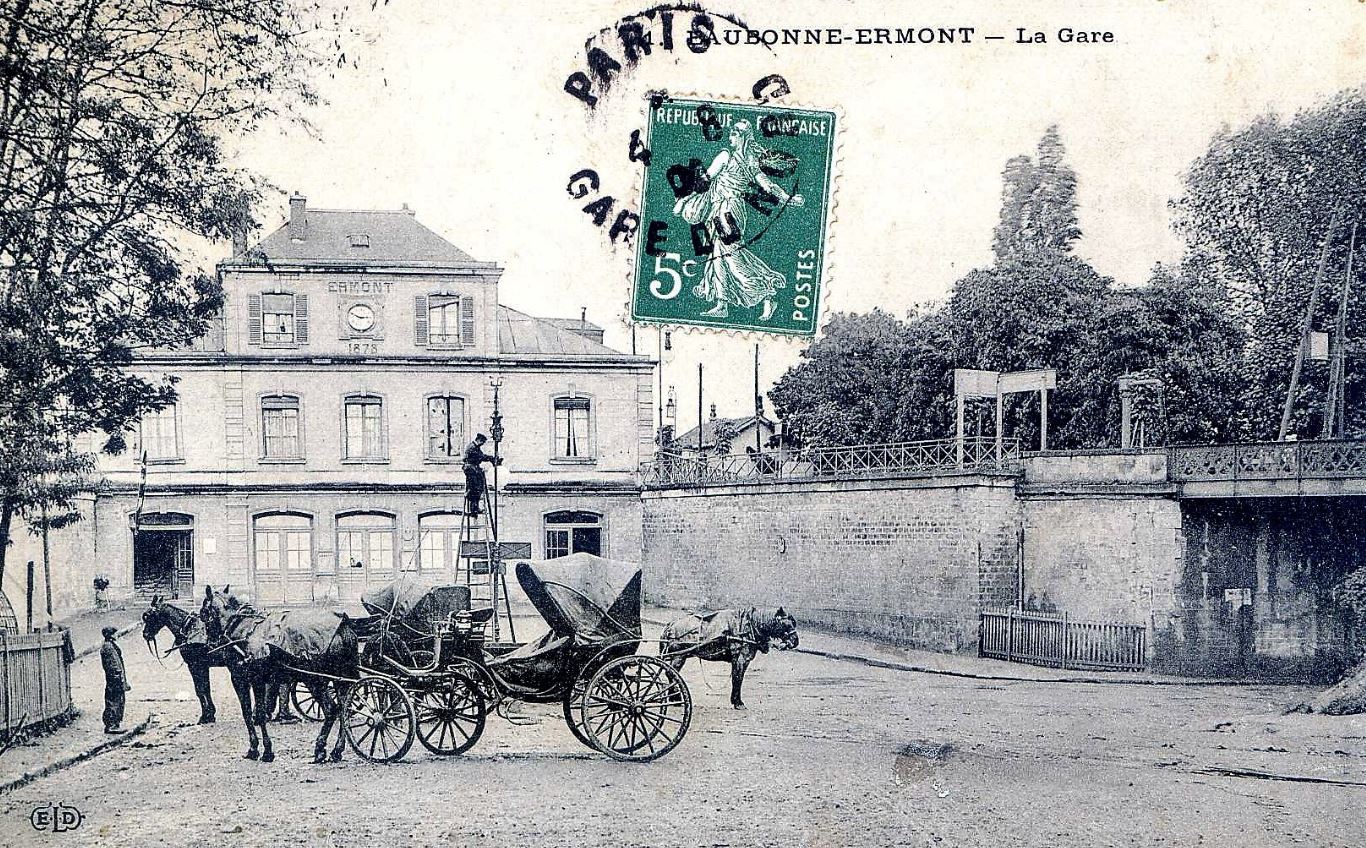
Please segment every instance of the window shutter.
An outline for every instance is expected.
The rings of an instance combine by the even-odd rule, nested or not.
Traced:
[[[307,344],[309,340],[309,325],[308,294],[300,294],[295,296],[295,324],[296,342],[301,345]]]
[[[253,294],[248,296],[248,308],[249,344],[258,346],[262,344],[262,297],[258,294]]]
[[[428,297],[423,295],[417,295],[415,299],[415,342],[417,346],[425,348],[428,344]]]
[[[460,301],[461,329],[461,344],[465,347],[472,347],[475,343],[475,330],[474,299],[470,297],[462,297]]]

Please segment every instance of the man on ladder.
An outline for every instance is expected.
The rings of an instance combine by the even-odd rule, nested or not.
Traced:
[[[501,458],[485,454],[482,449],[487,440],[485,434],[479,433],[463,452],[463,468],[466,484],[466,513],[471,516],[481,515],[481,502],[484,498],[486,487],[485,475],[481,465],[486,462],[501,466]]]

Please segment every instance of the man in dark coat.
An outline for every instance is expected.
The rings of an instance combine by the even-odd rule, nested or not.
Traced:
[[[125,708],[125,692],[132,690],[128,683],[121,651],[115,640],[116,627],[104,627],[102,633],[105,641],[101,649],[101,658],[105,679],[105,706],[103,714],[104,731],[109,734],[122,732],[121,726]]]
[[[486,461],[496,465],[501,465],[501,459],[484,453],[482,449],[488,438],[480,432],[464,451],[462,467],[465,475],[467,512],[471,515],[479,515],[481,511],[480,505],[486,489],[485,476],[481,464]]]

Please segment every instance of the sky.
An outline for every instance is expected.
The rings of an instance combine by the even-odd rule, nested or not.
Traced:
[[[302,192],[314,208],[414,208],[418,219],[473,256],[502,265],[501,302],[537,316],[587,317],[606,327],[608,344],[630,351],[632,334],[626,320],[633,249],[612,244],[565,193],[571,173],[593,167],[618,208],[638,208],[639,168],[626,158],[629,132],[644,125],[645,91],[656,89],[741,100],[759,77],[778,72],[792,87],[785,103],[837,109],[841,122],[826,268],[826,310],[906,312],[916,304],[944,298],[957,278],[990,262],[990,239],[999,209],[1001,168],[1009,157],[1031,152],[1048,125],[1057,124],[1079,183],[1080,255],[1121,285],[1143,284],[1154,263],[1178,260],[1183,246],[1172,229],[1168,202],[1180,192],[1181,174],[1223,126],[1236,128],[1269,111],[1287,115],[1366,81],[1366,7],[1359,3],[1159,2],[755,2],[732,0],[708,10],[730,13],[754,28],[975,27],[971,44],[717,46],[700,55],[657,49],[624,74],[592,112],[562,90],[566,76],[585,67],[585,42],[644,2],[552,3],[391,0],[386,6],[349,12],[360,33],[347,44],[358,64],[318,75],[317,85],[326,102],[307,113],[315,133],[282,124],[239,142],[238,162],[263,174],[282,190],[261,212],[267,232],[286,218],[286,191]],[[724,416],[750,413],[753,345],[761,345],[761,383],[765,389],[796,361],[807,341],[691,330],[674,333],[662,380],[678,389],[681,431],[696,423],[697,362],[707,364],[703,397]],[[1055,33],[1063,27],[1114,33],[1111,44],[1058,43]],[[655,328],[639,329],[639,352],[653,354],[658,344]],[[1016,44],[1016,28],[1044,32],[1048,43]],[[622,61],[621,42],[609,37],[594,41]]]

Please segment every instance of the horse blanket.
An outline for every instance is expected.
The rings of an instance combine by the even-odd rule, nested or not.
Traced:
[[[765,653],[769,650],[767,640],[761,639],[758,630],[758,616],[754,608],[740,610],[736,609],[719,610],[703,615],[691,615],[675,620],[665,627],[661,637],[666,646],[672,645],[672,650],[688,657],[696,656],[704,660],[730,661],[736,641]]]
[[[246,635],[243,651],[248,659],[265,659],[273,648],[298,661],[312,661],[322,658],[335,639],[344,617],[339,614],[328,610],[308,609],[294,609],[268,612]]]

